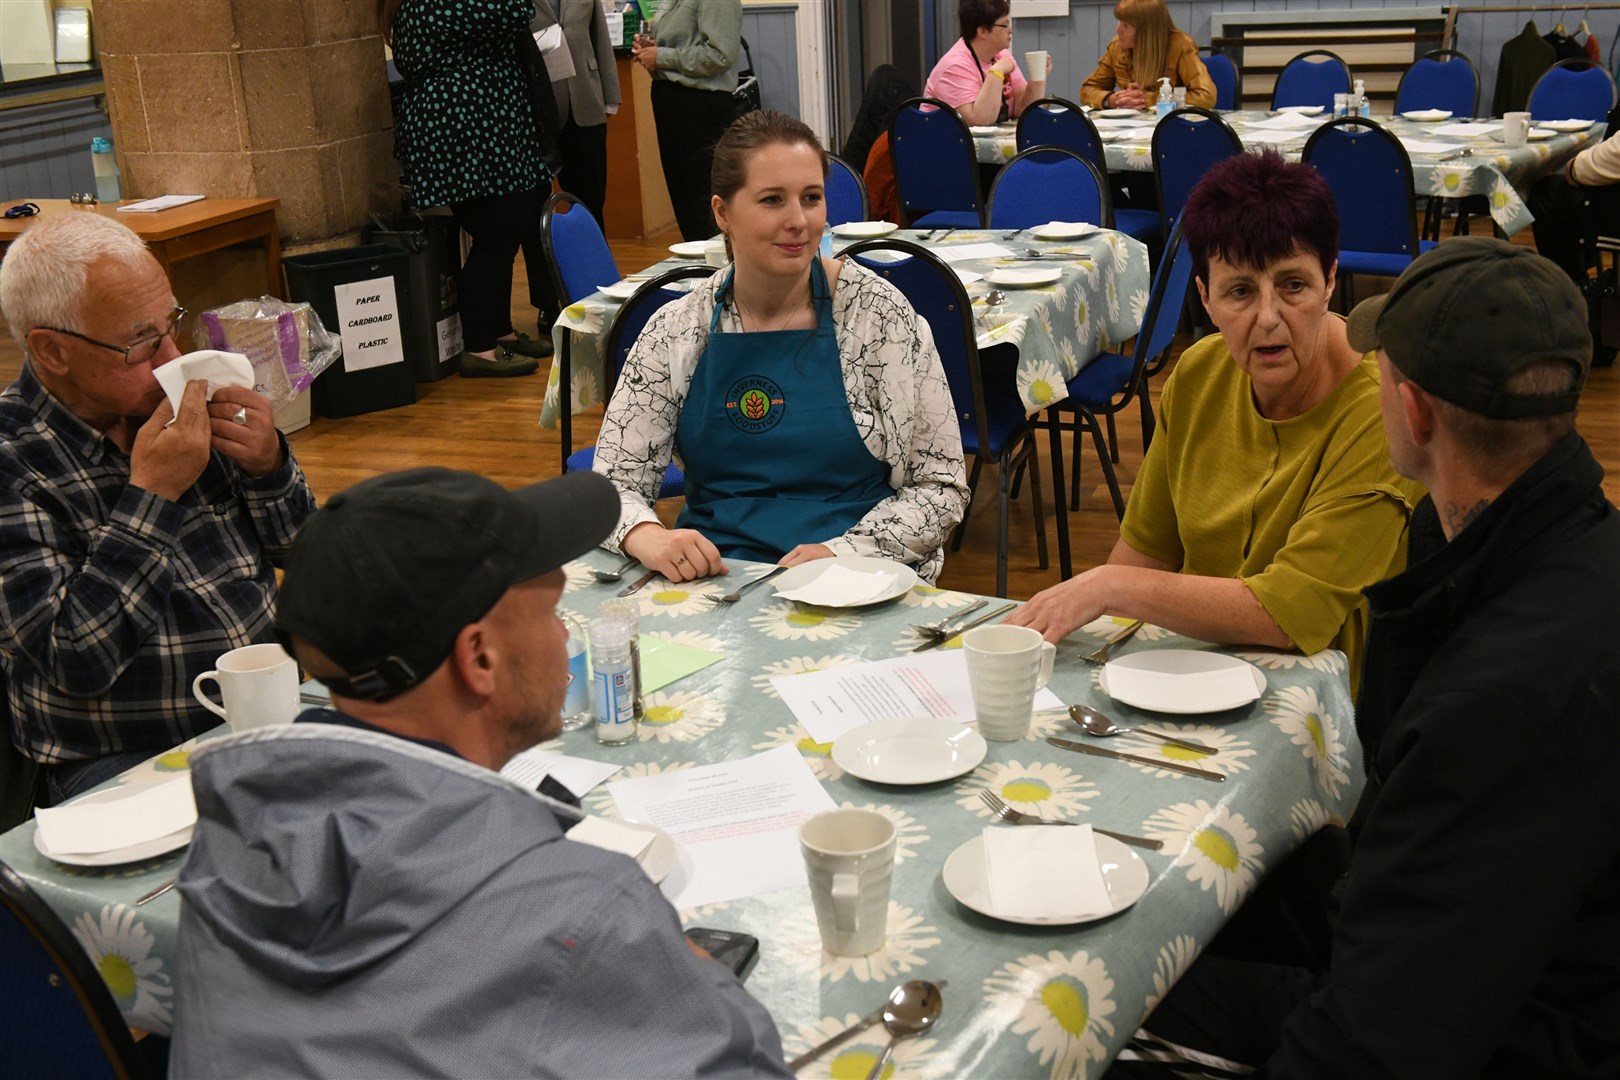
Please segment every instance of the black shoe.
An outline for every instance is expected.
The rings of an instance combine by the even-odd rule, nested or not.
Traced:
[[[538,361],[532,358],[519,355],[507,347],[498,345],[493,358],[486,359],[472,352],[463,352],[459,359],[459,372],[462,378],[518,377],[531,374],[538,370]]]
[[[549,338],[533,338],[521,332],[515,332],[516,336],[511,340],[502,340],[497,343],[499,348],[504,348],[521,356],[539,359],[543,359],[553,355],[553,345]]]

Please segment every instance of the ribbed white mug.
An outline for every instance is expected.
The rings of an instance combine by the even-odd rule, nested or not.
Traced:
[[[1014,741],[1024,738],[1031,728],[1034,695],[1050,681],[1055,657],[1055,646],[1045,641],[1040,633],[1032,628],[999,624],[974,628],[963,635],[963,650],[980,734],[987,740]]]
[[[838,956],[864,956],[879,950],[886,940],[886,924],[895,856],[897,831],[893,822],[881,813],[863,810],[843,809],[819,813],[800,825],[799,836],[820,935],[825,951]]]

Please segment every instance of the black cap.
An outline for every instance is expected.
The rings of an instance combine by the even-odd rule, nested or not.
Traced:
[[[1386,295],[1363,301],[1350,315],[1348,329],[1351,346],[1364,353],[1382,347],[1396,369],[1427,392],[1477,415],[1505,419],[1574,413],[1591,359],[1592,347],[1585,301],[1569,277],[1554,263],[1526,248],[1487,237],[1464,237],[1445,241],[1413,261]],[[1528,397],[1507,392],[1506,383],[1531,362],[1562,359],[1578,369],[1569,392]]]
[[[275,618],[276,635],[291,653],[291,635],[302,637],[341,667],[349,677],[323,679],[338,695],[383,701],[417,684],[445,662],[460,631],[492,609],[509,588],[555,569],[600,543],[617,523],[621,507],[614,487],[604,476],[582,471],[512,491],[476,474],[429,466],[370,478],[334,496],[303,523],[289,554]]]

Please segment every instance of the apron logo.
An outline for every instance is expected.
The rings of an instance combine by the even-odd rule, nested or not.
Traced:
[[[726,417],[736,429],[746,434],[761,434],[776,426],[785,414],[785,400],[782,390],[775,382],[765,377],[754,375],[738,380],[727,393],[725,403]]]

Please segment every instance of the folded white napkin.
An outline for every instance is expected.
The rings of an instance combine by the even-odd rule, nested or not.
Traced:
[[[212,350],[200,350],[180,356],[156,369],[154,374],[164,391],[173,410],[178,413],[187,383],[197,379],[207,379],[207,396],[210,400],[220,388],[230,386],[252,389],[254,385],[253,369],[250,360],[244,354]]]
[[[889,590],[894,585],[895,575],[881,572],[862,572],[835,564],[829,566],[807,584],[786,591],[778,589],[777,596],[809,604],[827,606],[853,606],[872,601]]]
[[[1437,134],[1464,136],[1475,136],[1488,134],[1502,130],[1502,121],[1489,121],[1475,122],[1457,121],[1437,126],[1431,130]]]
[[[588,816],[566,832],[567,839],[637,858],[649,847],[655,837],[653,833],[599,817]]]
[[[196,824],[197,815],[189,773],[157,786],[146,788],[122,798],[107,801],[81,802],[35,812],[38,828],[46,848],[55,855],[98,854],[117,850],[166,836]]]
[[[1101,870],[1091,826],[987,827],[982,830],[991,903],[998,914],[1028,918],[1087,917],[1109,913],[1113,908]]]
[[[1306,115],[1298,112],[1288,111],[1260,120],[1250,121],[1247,126],[1251,128],[1300,129],[1315,128],[1325,121],[1318,116]]]
[[[1179,712],[1218,711],[1256,698],[1255,683],[1249,665],[1226,667],[1215,670],[1188,672],[1163,672],[1111,662],[1105,666],[1104,678],[1109,695],[1126,702],[1151,703],[1142,707]]]
[[[1464,148],[1454,143],[1449,143],[1430,140],[1423,140],[1404,137],[1400,137],[1399,141],[1410,154],[1442,154],[1458,152]]]

